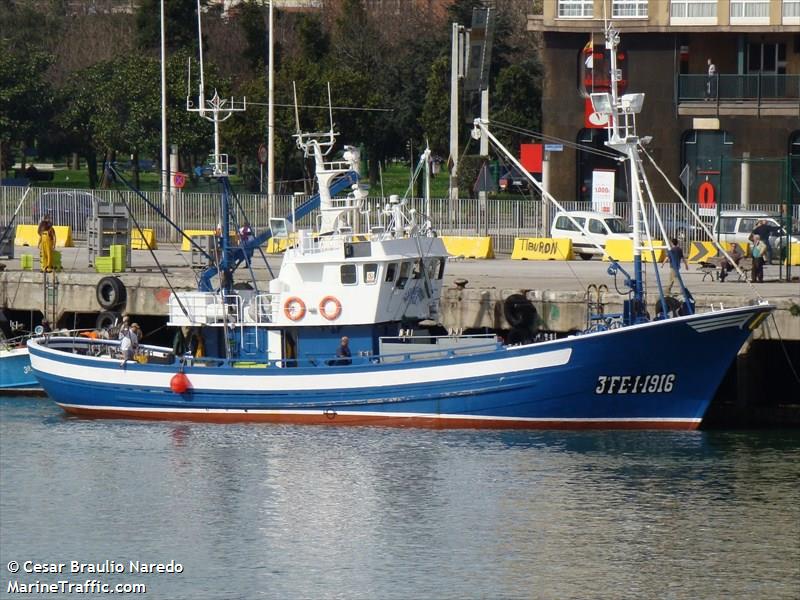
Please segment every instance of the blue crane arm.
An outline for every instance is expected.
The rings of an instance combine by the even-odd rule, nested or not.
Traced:
[[[230,264],[233,265],[231,271],[235,271],[245,260],[251,260],[255,249],[265,244],[272,236],[272,231],[270,227],[262,233],[248,240],[240,246],[229,248]],[[334,196],[358,182],[359,176],[355,171],[349,171],[334,181],[330,186],[330,195]],[[287,215],[287,220],[293,222],[306,216],[319,207],[320,203],[320,196],[318,192],[294,211],[294,215]],[[218,272],[216,265],[210,265],[201,272],[198,285],[199,291],[213,291],[211,280]]]

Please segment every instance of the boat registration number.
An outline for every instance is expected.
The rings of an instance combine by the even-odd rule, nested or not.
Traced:
[[[595,392],[597,394],[629,394],[652,393],[668,393],[673,391],[676,375],[671,373],[666,374],[657,374],[629,376],[599,376]]]

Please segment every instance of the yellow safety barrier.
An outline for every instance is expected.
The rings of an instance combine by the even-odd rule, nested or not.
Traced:
[[[633,261],[634,254],[633,245],[633,240],[629,239],[607,239],[605,247],[607,254],[611,256],[616,260],[622,262],[629,262]],[[645,241],[640,255],[643,262],[653,262],[653,252],[657,263],[664,259],[667,249],[666,244],[661,240],[653,240],[652,251]],[[609,261],[608,256],[604,255],[602,260]]]
[[[38,225],[27,225],[21,224],[17,226],[14,245],[21,246],[39,247]],[[71,226],[54,226],[56,237],[56,247],[61,248],[74,246],[71,234]]]
[[[722,245],[726,252],[731,253],[734,246],[738,246],[743,256],[745,257],[749,256],[750,250],[750,244],[744,243],[727,242],[723,242]]]
[[[494,258],[491,237],[482,237],[454,236],[442,236],[441,238],[447,251],[450,255],[468,258],[485,259]]]
[[[207,236],[211,236],[215,235],[215,230],[184,230],[185,235],[190,238],[194,237]],[[183,237],[182,240],[181,251],[189,251],[192,249],[192,245],[186,237]]]
[[[282,239],[271,238],[267,241],[266,248],[266,252],[270,254],[277,254],[283,252],[290,247],[294,246],[296,242],[296,238],[293,237],[289,238],[280,238]]]
[[[791,243],[789,246],[789,252],[784,264],[795,266],[800,264],[800,243]]]
[[[699,241],[691,242],[688,252],[687,262],[694,263],[705,262],[714,257],[718,254],[717,249],[713,242]]]
[[[572,257],[572,240],[567,238],[515,238],[511,258],[517,260],[570,260]]]
[[[157,249],[157,244],[154,232],[152,229],[142,229],[141,232],[137,229],[133,229],[131,240],[131,248],[134,250]]]

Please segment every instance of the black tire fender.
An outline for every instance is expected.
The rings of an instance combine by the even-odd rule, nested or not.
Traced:
[[[110,276],[106,276],[99,281],[96,288],[96,295],[99,305],[106,310],[113,310],[124,306],[127,300],[126,289],[123,283],[118,277]]]
[[[116,324],[120,322],[120,315],[118,312],[110,311],[104,311],[99,313],[96,322],[96,329],[101,330],[108,329],[112,327]]]
[[[536,319],[537,313],[536,309],[528,298],[522,294],[511,294],[505,300],[503,304],[503,311],[506,321],[514,328],[522,327],[523,328],[528,328],[532,326]]]

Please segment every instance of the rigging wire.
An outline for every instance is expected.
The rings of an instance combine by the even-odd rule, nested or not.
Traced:
[[[492,127],[503,130],[528,136],[548,142],[555,142],[574,149],[591,154],[593,154],[620,162],[623,162],[628,159],[623,155],[615,152],[605,151],[594,147],[534,131],[525,129],[511,124],[495,121],[491,122]]]

